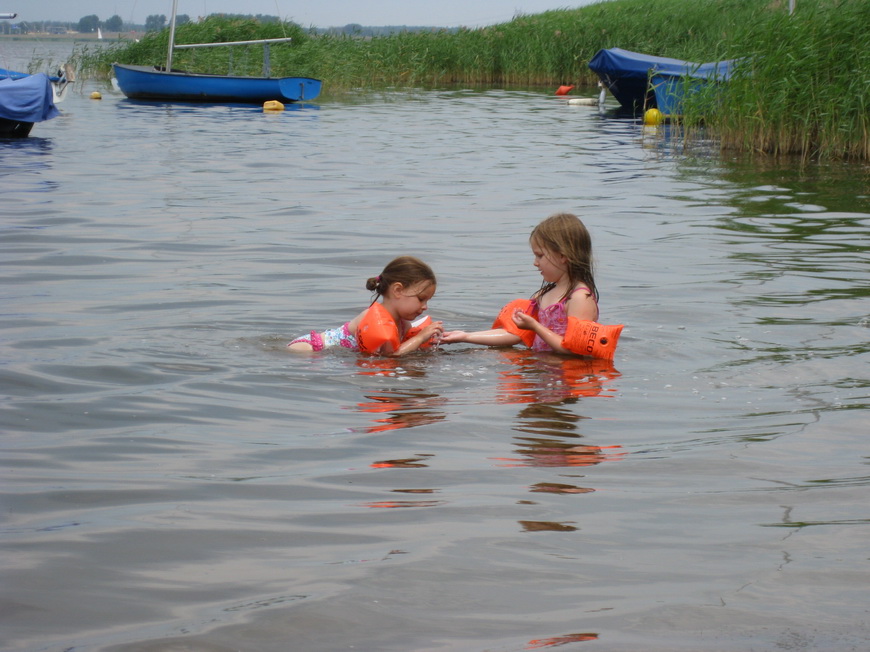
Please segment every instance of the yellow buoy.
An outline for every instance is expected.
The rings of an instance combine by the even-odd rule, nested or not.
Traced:
[[[274,100],[264,102],[263,108],[265,112],[279,112],[284,110],[284,104],[278,101]]]
[[[95,91],[91,93],[90,98],[93,99],[97,100],[102,99],[102,96],[100,92],[96,91]]]
[[[661,124],[664,120],[664,116],[657,108],[652,108],[647,110],[644,114],[644,124],[649,126],[653,126]]]

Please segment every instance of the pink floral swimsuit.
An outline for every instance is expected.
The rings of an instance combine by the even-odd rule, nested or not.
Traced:
[[[568,318],[566,307],[567,300],[571,297],[566,297],[560,301],[551,305],[544,309],[538,309],[537,299],[532,299],[532,313],[536,309],[538,310],[537,319],[542,325],[556,333],[563,336],[566,334]],[[553,349],[537,334],[531,347],[534,351],[549,351]],[[572,293],[583,290],[590,296],[594,296],[587,287],[581,286],[572,291]]]

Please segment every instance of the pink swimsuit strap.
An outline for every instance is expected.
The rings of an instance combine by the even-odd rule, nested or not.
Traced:
[[[555,306],[559,305],[564,306],[571,297],[578,291],[583,290],[590,296],[595,300],[594,294],[588,287],[584,286],[580,286],[571,291],[571,293],[566,297],[562,298],[559,302],[552,304],[543,310],[551,310]],[[537,298],[533,298],[532,301],[535,306],[539,308],[539,303]]]

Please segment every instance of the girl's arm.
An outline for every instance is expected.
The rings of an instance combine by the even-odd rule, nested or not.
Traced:
[[[420,332],[406,340],[394,352],[386,354],[394,357],[398,357],[417,350],[424,344],[430,340],[433,335],[440,335],[443,331],[443,322],[439,321],[433,321],[426,325]]]
[[[534,331],[555,353],[570,353],[567,349],[563,348],[561,344],[563,336],[558,334],[544,326],[533,317],[527,314],[517,311],[512,317],[515,324],[521,329]]]
[[[467,343],[491,346],[514,346],[522,341],[520,337],[510,333],[504,329],[492,329],[487,331],[467,332],[458,330],[446,332],[442,335],[441,342],[446,344],[455,343]]]
[[[554,352],[562,354],[575,354],[561,345],[565,334],[559,334],[547,328],[530,315],[517,311],[513,316],[514,323],[520,328],[532,330],[546,342]],[[598,307],[593,297],[586,292],[580,291],[571,296],[566,303],[566,311],[568,316],[583,320],[596,321],[598,316]]]

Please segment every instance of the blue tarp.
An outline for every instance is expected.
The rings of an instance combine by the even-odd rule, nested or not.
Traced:
[[[15,79],[19,79],[25,77],[30,76],[30,73],[26,73],[7,69],[3,68],[0,68],[0,79],[10,78]],[[61,77],[58,75],[49,75],[49,79],[53,82],[57,82],[61,80]]]
[[[735,60],[729,60],[700,64],[671,58],[651,56],[617,48],[601,49],[589,62],[589,68],[600,75],[607,75],[613,78],[642,79],[646,80],[653,71],[676,76],[686,76],[696,78],[726,80],[731,76],[732,68]]]
[[[60,114],[54,103],[51,82],[48,76],[43,73],[39,73],[18,79],[0,79],[0,118],[25,122],[38,122],[50,119]]]

